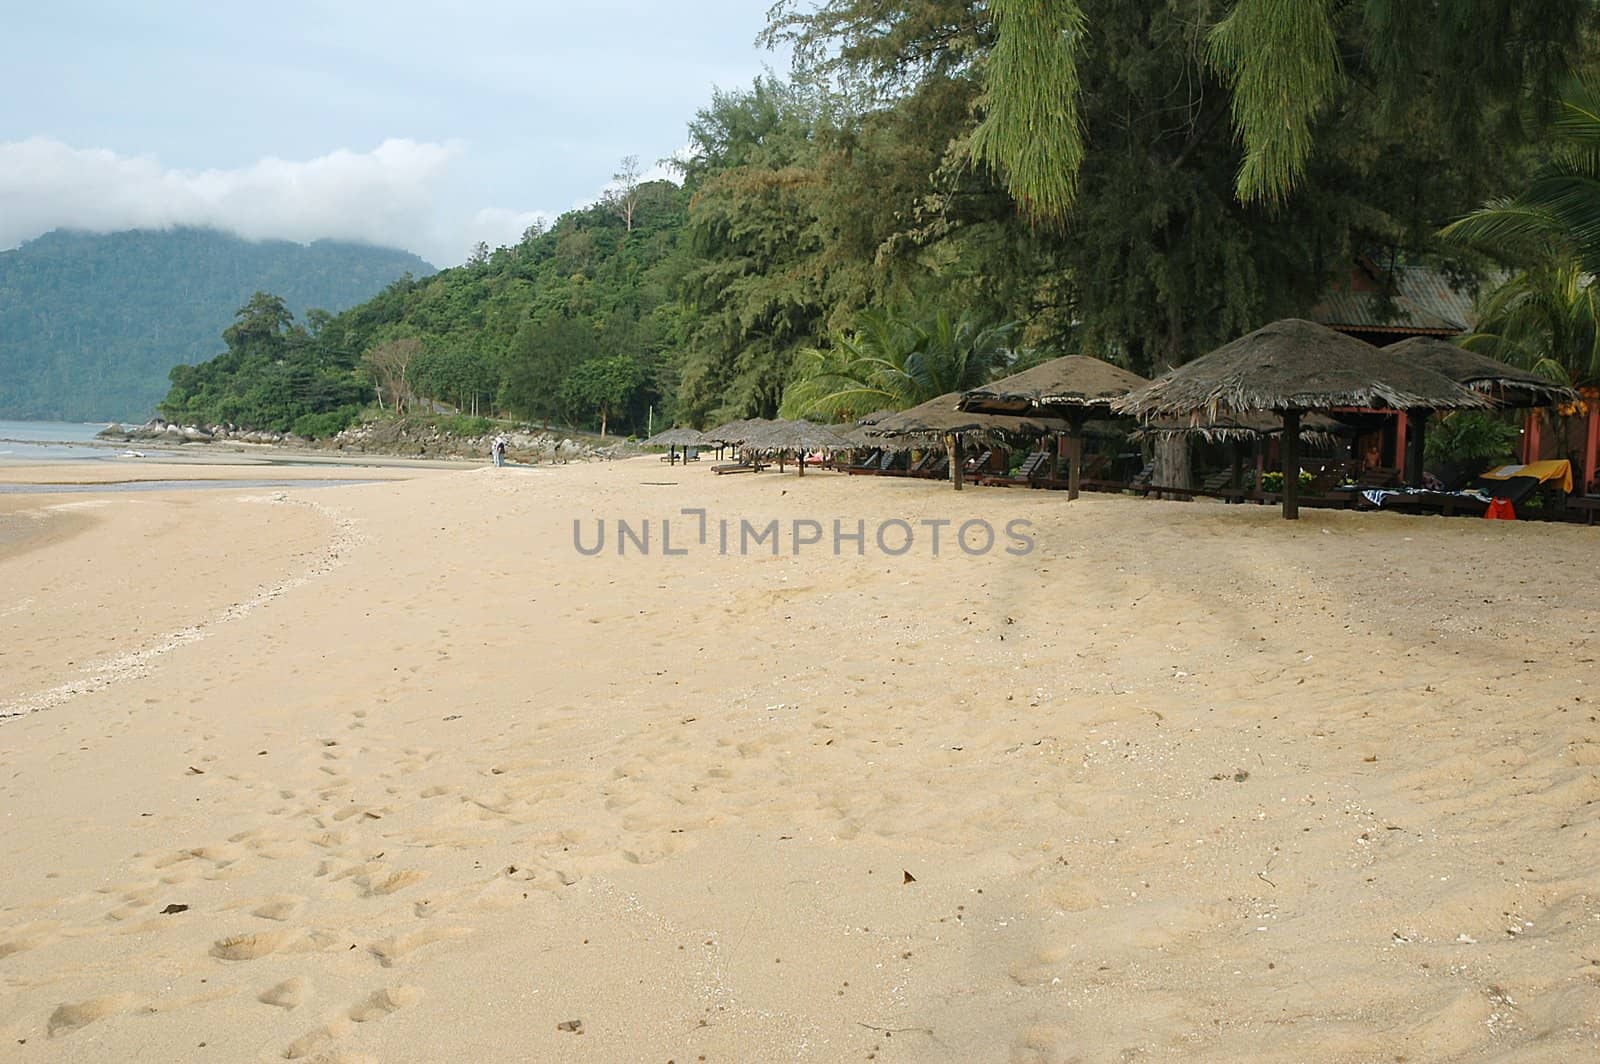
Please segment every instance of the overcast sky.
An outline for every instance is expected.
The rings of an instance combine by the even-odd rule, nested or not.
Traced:
[[[0,43],[0,250],[61,226],[105,230],[178,224],[213,225],[252,237],[351,238],[407,248],[441,267],[460,263],[477,240],[511,244],[537,215],[551,217],[595,198],[630,153],[648,165],[684,146],[688,122],[716,88],[736,89],[787,60],[756,48],[768,0],[587,0],[491,0],[451,6],[410,0],[287,0],[263,5],[230,2],[56,0],[7,6]]]

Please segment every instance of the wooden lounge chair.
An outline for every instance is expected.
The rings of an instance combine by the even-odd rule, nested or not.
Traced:
[[[759,462],[742,462],[718,464],[711,467],[713,472],[718,475],[738,473],[759,472],[763,467]]]
[[[1048,472],[1049,454],[1046,450],[1029,453],[1013,475],[1007,476],[980,476],[975,479],[974,483],[990,486],[1014,486],[1021,485],[1038,486],[1034,483],[1040,479]]]
[[[875,474],[881,472],[881,465],[886,453],[880,449],[874,449],[863,462],[852,465],[845,465],[838,467],[848,474],[856,475],[863,474]]]

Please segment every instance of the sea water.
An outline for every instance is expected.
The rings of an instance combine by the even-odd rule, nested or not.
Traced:
[[[96,442],[95,435],[105,427],[101,422],[92,424],[64,422],[0,420],[0,465],[24,462],[74,460],[105,460],[117,457],[123,448]]]

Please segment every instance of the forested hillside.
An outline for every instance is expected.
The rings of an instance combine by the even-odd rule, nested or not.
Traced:
[[[348,419],[365,400],[391,408],[433,399],[464,409],[633,431],[675,422],[702,425],[744,415],[846,410],[820,387],[792,390],[796,378],[826,375],[842,389],[888,376],[906,402],[949,375],[929,365],[1004,371],[1018,356],[1084,352],[1151,374],[1181,363],[1274,318],[1305,314],[1358,257],[1431,264],[1465,278],[1483,266],[1476,250],[1440,241],[1439,229],[1486,200],[1516,188],[1540,161],[1551,89],[1588,58],[1594,12],[1573,0],[1553,0],[1552,20],[1491,0],[1515,38],[1502,47],[1464,16],[1437,24],[1394,24],[1392,4],[1317,6],[1315,34],[1280,42],[1260,3],[1189,6],[1094,0],[1056,6],[950,0],[826,0],[775,5],[769,33],[793,48],[794,71],[719,93],[691,121],[681,183],[621,184],[594,206],[426,280],[403,283],[335,319],[279,331],[292,359],[254,357],[233,347],[217,366],[179,371],[164,409],[174,416],[286,426],[302,418]],[[260,392],[293,364],[295,377]]]
[[[181,229],[94,234],[54,231],[0,255],[0,418],[87,420],[148,418],[168,388],[168,373],[173,364],[197,362],[217,353],[218,337],[238,307],[259,289],[275,292],[300,314],[313,307],[343,309],[367,299],[404,274],[427,275],[433,268],[415,255],[396,250],[324,240],[306,246],[284,241],[254,242],[211,230]]]

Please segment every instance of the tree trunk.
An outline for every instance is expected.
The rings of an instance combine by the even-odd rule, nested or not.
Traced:
[[[1151,483],[1159,487],[1182,488],[1192,487],[1192,473],[1190,441],[1184,434],[1174,434],[1157,437],[1154,450],[1154,469]],[[1188,501],[1191,497],[1186,495],[1176,495],[1172,498]]]

